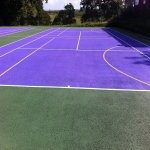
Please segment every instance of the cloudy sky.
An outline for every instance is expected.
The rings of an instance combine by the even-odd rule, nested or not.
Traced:
[[[80,1],[82,0],[48,0],[48,3],[45,4],[44,2],[44,6],[43,4],[45,10],[60,10],[65,8],[63,7],[67,4],[72,3],[75,9],[79,9],[80,7]]]

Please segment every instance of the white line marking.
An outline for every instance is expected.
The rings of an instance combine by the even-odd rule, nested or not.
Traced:
[[[22,30],[24,29],[20,30],[17,30],[17,32],[15,31],[11,31],[7,34],[1,35],[0,36],[1,37],[13,34],[25,31],[31,30],[33,28],[28,28],[30,29],[26,29]],[[7,32],[8,32],[8,31],[7,30]]]
[[[16,63],[12,66],[2,73],[0,74],[0,78],[2,76],[12,69],[26,59],[32,55],[46,45],[50,42],[56,38],[54,38],[52,39],[43,45],[39,48],[34,51],[22,59],[18,62]]]
[[[77,45],[76,49],[77,51],[79,46],[81,35],[81,30],[80,32]]]
[[[150,92],[150,90],[146,90],[132,89],[115,89],[111,88],[113,89],[109,88],[95,88],[81,87],[74,87],[70,86],[69,89],[73,89],[77,90],[81,89],[79,90],[95,90],[110,91],[117,91],[132,92]],[[64,87],[66,86],[37,86],[23,85],[10,85],[0,84],[1,87],[14,87],[29,88],[40,88],[55,89],[68,89],[68,86]]]
[[[112,68],[118,72],[134,80],[144,84],[150,86],[150,84],[141,80],[130,75],[122,71],[115,67],[110,63],[107,61],[106,57],[106,53],[110,51],[110,50],[116,48],[114,47],[111,48],[107,50],[103,53],[103,58],[106,63]]]
[[[133,38],[120,32],[116,30],[112,29],[110,30],[113,30],[127,37],[129,37],[129,38],[134,40],[137,41],[137,42],[142,44],[148,47],[150,47],[148,45],[144,43]]]
[[[74,49],[52,49],[42,48],[41,50],[40,48],[40,52],[42,50],[46,50],[48,51],[51,50],[49,51],[54,50],[76,50]],[[25,50],[29,50],[36,49],[38,48],[20,48],[20,50],[22,49]]]
[[[104,50],[80,50],[82,49],[79,50],[77,51],[84,52],[84,51],[87,52],[85,51],[90,52],[102,52],[106,51],[106,49]],[[131,52],[138,53],[134,50],[112,50],[110,51],[117,52]]]
[[[103,40],[108,39],[115,39],[112,37],[101,37],[103,38],[96,36],[98,37],[90,36],[82,36],[82,39],[98,39],[96,40],[103,39],[101,40],[105,39]],[[75,39],[79,37],[80,36],[59,36],[59,37],[56,35],[51,35],[53,36],[48,36],[43,38],[43,39],[48,38],[54,37],[59,38],[62,38],[67,39],[67,38],[71,39]],[[16,36],[12,36],[10,37],[14,37]],[[35,38],[34,36],[33,38]],[[56,37],[56,36],[57,36],[58,37]]]
[[[25,39],[36,35],[47,31],[50,30],[54,29],[52,28],[50,29],[48,29],[37,33],[26,37],[18,40],[5,45],[0,47],[1,48],[5,47],[12,44]]]
[[[118,29],[123,30],[128,33],[133,35],[137,37],[141,36],[143,38],[148,38],[146,39],[142,39],[148,42],[150,42],[150,38],[136,33],[130,32],[132,31],[126,31],[128,30],[118,28]],[[116,31],[116,30],[115,29],[115,31]],[[120,33],[120,32],[119,31],[119,33]]]
[[[40,51],[75,51],[75,49],[40,49]]]
[[[62,32],[56,36],[59,36],[63,33],[69,29],[68,27],[67,29]]]
[[[8,52],[3,54],[3,55],[0,55],[0,58],[6,56],[4,55],[9,55],[8,54],[13,52],[23,47],[24,46],[25,46],[33,42],[38,40],[39,39],[40,39],[49,34],[56,31],[55,29],[54,31],[53,31],[42,36],[27,43],[23,45],[21,45],[21,46],[14,49]],[[58,28],[57,30],[59,30]]]
[[[139,50],[131,45],[120,38],[108,31],[107,30],[108,33],[114,36],[122,41],[133,48],[133,49],[137,51],[150,60],[150,57],[149,57]]]
[[[62,51],[66,50],[71,51],[69,50],[74,50],[74,51],[77,49],[51,49],[41,48],[40,51],[44,50],[49,51],[54,51],[52,50],[56,51],[54,50],[58,51],[56,50],[62,50]],[[119,49],[121,50],[111,50],[112,53],[112,51],[115,52],[130,52],[139,53],[137,51],[133,50],[123,50]],[[85,51],[89,52],[87,51],[94,52],[99,52],[97,51],[102,52],[106,51],[106,49],[100,50],[85,50],[79,49],[81,50],[77,50],[80,51],[85,52],[83,51],[87,52]],[[38,49],[36,48],[20,48],[20,51],[22,49],[23,50],[27,50]]]

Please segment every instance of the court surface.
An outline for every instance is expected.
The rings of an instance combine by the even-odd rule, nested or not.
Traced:
[[[39,86],[45,87],[80,88],[103,89],[140,90],[150,90],[150,73],[149,69],[150,59],[149,47],[145,44],[131,38],[110,28],[53,28],[38,33],[6,45],[0,47],[0,85]]]
[[[96,150],[148,150],[150,146],[150,135],[149,131],[150,119],[150,93],[149,91],[150,77],[149,67],[150,63],[149,59],[150,55],[148,46],[140,42],[145,37],[141,37],[140,40],[128,32],[121,29],[103,28],[57,28],[43,27],[39,26],[23,32],[18,32],[13,34],[0,37],[0,125],[0,144],[2,150]],[[148,38],[145,39],[149,42]]]
[[[20,27],[9,27],[11,28],[7,27],[1,27],[0,30],[0,37],[12,34],[25,31],[27,30],[31,30],[31,28],[23,27],[18,28]]]

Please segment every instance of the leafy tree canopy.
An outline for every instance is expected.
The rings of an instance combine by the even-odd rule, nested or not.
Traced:
[[[122,2],[122,0],[81,0],[80,4],[81,6],[80,10],[85,12],[81,18],[82,23],[83,22],[90,21],[99,21],[99,18],[102,16],[106,18],[107,19],[111,18],[112,16],[117,15],[119,7]]]
[[[47,24],[51,23],[50,22],[50,16],[48,22],[48,14],[46,13],[44,13],[43,6],[43,1],[48,2],[48,0],[3,0],[1,1],[0,2],[0,25],[17,25],[21,24],[23,25],[32,24],[36,24],[41,21],[42,16],[44,18],[47,18]]]
[[[53,24],[58,24],[56,25],[65,24],[72,24],[76,22],[75,18],[74,20],[75,15],[75,11],[74,6],[70,3],[68,4],[64,7],[64,10],[60,10],[58,14],[54,19]]]

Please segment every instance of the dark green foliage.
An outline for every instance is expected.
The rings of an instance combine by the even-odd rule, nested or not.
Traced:
[[[70,3],[68,4],[64,7],[64,10],[60,10],[58,14],[54,19],[53,24],[58,25],[63,25],[76,23],[76,20],[74,19],[75,15],[75,11],[74,6]]]
[[[4,0],[0,1],[0,25],[9,25],[13,24],[15,20],[18,13],[19,13],[19,9],[21,9],[21,1],[17,0]]]
[[[84,11],[84,13],[81,18],[81,22],[85,22],[90,21],[88,22],[92,21],[90,22],[96,21],[100,21],[100,17],[104,17],[107,20],[114,16],[118,14],[119,5],[120,1],[118,0],[117,1],[113,0],[104,0],[106,1],[98,0],[81,0],[81,4],[80,2],[81,7],[80,10],[83,11]]]
[[[0,25],[36,25],[40,24],[41,25],[49,25],[50,23],[50,18],[48,14],[43,10],[43,0],[7,0],[3,1],[0,1]]]
[[[63,24],[64,21],[66,17],[66,14],[64,10],[60,10],[58,14],[54,19],[53,24],[59,25]]]
[[[143,1],[142,3],[141,0],[139,1],[139,5],[135,5],[135,6],[129,1],[125,1],[127,2],[125,7],[122,10],[121,16],[114,19],[113,22],[114,26],[115,26],[126,29],[127,30],[137,33],[150,37],[150,7],[150,3],[148,0],[145,5],[144,3],[143,5]],[[110,23],[112,23],[111,21]]]
[[[93,21],[91,22],[95,21],[99,21],[100,16],[100,12],[99,12],[96,10],[94,10],[86,9],[84,14],[82,15],[81,20],[82,24],[84,22],[90,21],[88,22]]]

